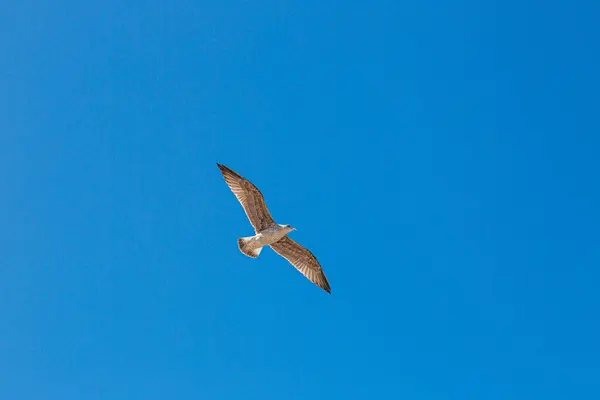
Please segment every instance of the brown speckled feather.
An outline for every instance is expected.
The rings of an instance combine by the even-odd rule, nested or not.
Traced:
[[[217,164],[223,175],[227,184],[240,202],[250,222],[257,233],[266,228],[275,224],[275,222],[270,213],[267,207],[262,193],[249,181],[234,171],[227,167],[217,163]]]
[[[284,237],[271,245],[272,249],[287,260],[306,277],[314,283],[329,293],[331,293],[331,288],[322,268],[316,257],[307,249],[297,243],[287,236]]]

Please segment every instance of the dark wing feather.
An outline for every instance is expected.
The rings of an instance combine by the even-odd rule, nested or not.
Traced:
[[[286,236],[271,245],[272,249],[287,260],[306,277],[314,283],[329,293],[331,293],[331,288],[324,272],[316,257],[307,249],[297,243],[287,236]]]
[[[269,226],[276,224],[270,213],[267,207],[262,193],[249,181],[231,169],[218,163],[217,164],[223,175],[227,184],[241,204],[250,222],[257,233]]]

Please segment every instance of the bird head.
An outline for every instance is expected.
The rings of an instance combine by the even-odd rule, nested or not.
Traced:
[[[297,229],[291,226],[292,225],[286,224],[288,225],[284,225],[282,226],[288,230],[289,231],[293,231]]]

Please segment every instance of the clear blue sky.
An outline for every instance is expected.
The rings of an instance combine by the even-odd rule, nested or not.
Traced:
[[[600,233],[599,124],[600,6],[597,1],[358,1],[221,1],[130,2],[110,1],[7,1],[0,12],[0,333],[0,399],[370,399],[600,399]],[[221,162],[249,178],[261,189],[276,220],[299,228],[292,237],[318,255],[333,288],[331,297],[309,282],[269,249],[255,261],[239,253],[236,238],[253,234],[250,225],[214,163]]]

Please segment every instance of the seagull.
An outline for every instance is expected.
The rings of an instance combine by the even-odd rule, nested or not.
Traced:
[[[266,205],[263,195],[255,185],[231,169],[221,164],[217,163],[226,183],[238,199],[255,231],[255,236],[238,238],[238,247],[243,254],[252,258],[257,258],[265,246],[269,246],[278,254],[286,259],[300,272],[307,278],[330,294],[331,290],[330,285],[319,262],[312,252],[298,244],[287,235],[296,229],[289,225],[277,224],[271,215]]]

